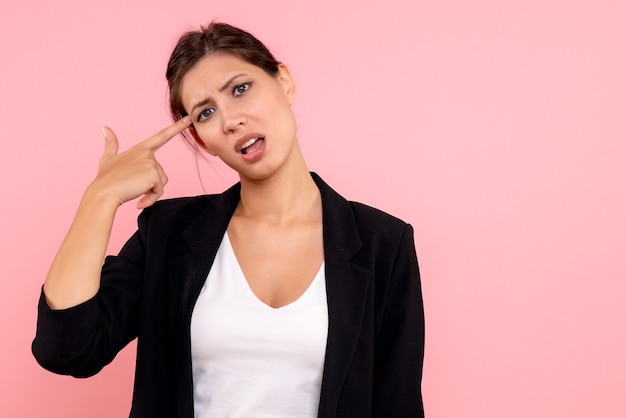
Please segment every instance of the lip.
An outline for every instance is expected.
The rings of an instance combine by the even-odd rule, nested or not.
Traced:
[[[248,163],[254,163],[260,160],[264,154],[266,145],[265,140],[261,140],[259,145],[254,147],[254,151],[247,150],[246,154],[240,154],[242,159]]]
[[[264,138],[264,135],[261,134],[256,132],[249,132],[251,133],[247,133],[236,140],[234,146],[236,152],[240,154],[241,154],[241,150],[244,143],[245,143],[251,139],[256,138]]]

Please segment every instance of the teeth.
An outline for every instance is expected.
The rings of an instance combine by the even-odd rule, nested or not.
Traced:
[[[247,141],[243,144],[242,143],[241,152],[245,154],[245,149],[255,143],[259,138],[251,138],[251,139]]]

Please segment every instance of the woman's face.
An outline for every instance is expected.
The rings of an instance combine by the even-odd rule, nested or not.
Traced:
[[[292,157],[296,142],[296,126],[291,107],[295,99],[295,88],[293,80],[287,68],[281,64],[277,76],[271,76],[258,67],[229,54],[216,53],[208,56],[196,64],[183,78],[180,91],[182,104],[191,118],[194,128],[192,132],[210,154],[217,156],[242,176],[258,179],[265,178],[283,166]]]

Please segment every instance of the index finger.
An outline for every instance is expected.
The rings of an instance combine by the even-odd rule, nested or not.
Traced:
[[[186,128],[191,125],[191,119],[189,116],[185,116],[171,125],[165,128],[156,134],[147,139],[141,143],[149,148],[150,150],[155,151],[157,150],[165,144],[171,139]]]

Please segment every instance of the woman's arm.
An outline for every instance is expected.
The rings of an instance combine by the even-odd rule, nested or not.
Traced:
[[[89,185],[82,199],[72,224],[52,264],[44,284],[44,291],[46,302],[51,309],[65,309],[87,301],[97,293],[100,283],[100,274],[114,219],[117,209],[122,203],[142,196],[137,205],[140,209],[153,204],[162,194],[167,178],[163,170],[153,155],[158,149],[190,124],[189,118],[183,118],[162,131],[122,153],[118,154],[118,141],[114,133],[108,128],[104,128],[105,140],[104,151],[95,180]]]

